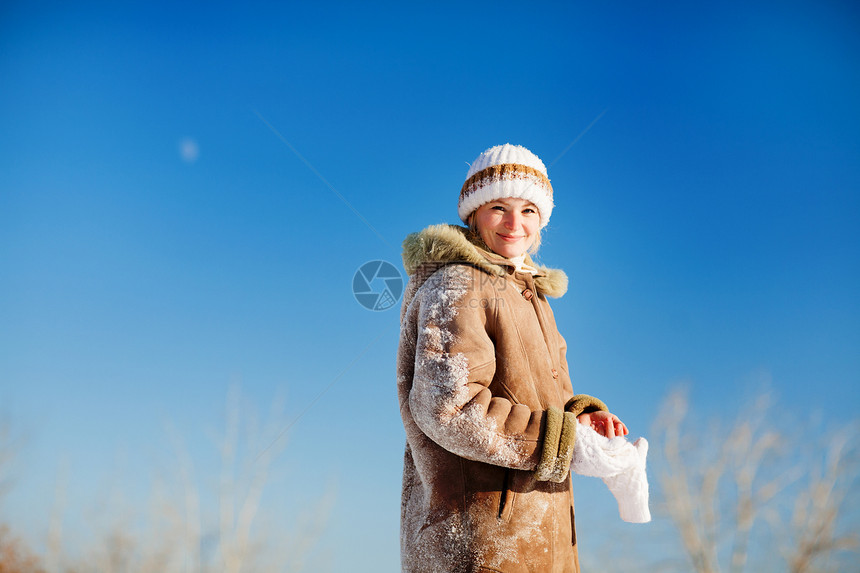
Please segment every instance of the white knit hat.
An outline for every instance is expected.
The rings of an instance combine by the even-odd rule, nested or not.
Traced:
[[[507,144],[490,148],[482,153],[471,165],[459,197],[458,214],[465,224],[470,215],[483,204],[502,198],[521,198],[529,201],[537,207],[541,220],[540,227],[543,228],[548,222],[553,208],[552,187],[547,176],[547,171],[542,161],[525,147]]]

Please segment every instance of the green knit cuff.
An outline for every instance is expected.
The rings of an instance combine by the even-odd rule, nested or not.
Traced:
[[[546,412],[546,422],[541,459],[535,471],[535,478],[540,481],[550,481],[558,483],[565,481],[569,473],[575,441],[577,419],[571,412],[563,412],[559,409],[551,407]]]
[[[572,413],[576,416],[578,416],[583,413],[598,411],[609,411],[609,408],[600,400],[591,396],[583,394],[577,394],[566,403],[565,411]]]

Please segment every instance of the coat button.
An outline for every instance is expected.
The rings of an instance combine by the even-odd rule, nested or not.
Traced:
[[[553,368],[551,372],[554,379],[558,379],[559,375],[557,369]]]
[[[523,296],[525,300],[530,301],[533,297],[533,292],[529,289],[525,289],[522,293]]]

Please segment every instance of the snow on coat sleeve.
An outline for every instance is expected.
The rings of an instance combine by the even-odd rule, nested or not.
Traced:
[[[541,454],[541,432],[546,413],[493,395],[489,388],[495,372],[495,348],[487,332],[487,321],[491,319],[492,309],[481,296],[480,288],[476,284],[480,271],[464,265],[449,265],[439,270],[421,287],[416,297],[418,308],[414,377],[409,399],[410,409],[416,424],[430,439],[449,451],[465,458],[517,469],[534,470]]]

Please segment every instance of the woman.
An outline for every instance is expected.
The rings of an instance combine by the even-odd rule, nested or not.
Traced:
[[[553,208],[552,189],[542,161],[524,147],[505,145],[486,150],[471,166],[459,197],[459,216],[468,227],[434,225],[404,240],[404,264],[410,279],[404,297],[397,368],[400,407],[407,438],[404,465],[401,524],[401,569],[411,572],[495,571],[500,572],[579,572],[569,471],[578,424],[589,425],[606,437],[628,434],[625,425],[597,398],[573,393],[565,355],[567,345],[558,331],[546,297],[560,297],[566,291],[567,279],[562,271],[536,266],[528,256],[538,245]]]

